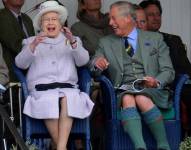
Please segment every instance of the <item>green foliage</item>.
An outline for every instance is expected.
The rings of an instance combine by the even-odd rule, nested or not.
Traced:
[[[33,143],[32,145],[30,141],[26,141],[25,143],[29,150],[39,150]],[[17,150],[18,148],[17,147],[19,146],[12,144],[12,148],[11,146],[10,150]]]
[[[191,150],[191,137],[187,137],[184,139],[185,140],[181,142],[180,145],[179,150]]]

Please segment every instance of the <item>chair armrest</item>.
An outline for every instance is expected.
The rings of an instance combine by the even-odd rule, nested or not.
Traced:
[[[103,93],[104,103],[106,114],[106,119],[117,119],[117,100],[114,87],[113,86],[110,80],[106,77],[102,75],[96,78],[96,81],[100,82]],[[176,114],[175,116],[178,121],[180,118],[180,99],[181,93],[183,86],[189,78],[190,77],[186,74],[181,74],[180,76],[179,74],[177,81],[176,79],[176,84],[174,94],[174,106]]]
[[[181,74],[178,76],[178,80],[177,78],[175,85],[176,83],[174,94],[174,106],[176,114],[175,113],[176,120],[180,120],[180,106],[181,94],[184,83],[185,84],[188,79],[189,81],[189,76],[186,74]]]
[[[78,83],[80,90],[88,94],[88,95],[90,94],[91,80],[90,72],[89,72],[88,68],[84,67],[80,67],[76,70],[78,70]]]
[[[104,105],[106,118],[107,120],[116,119],[117,119],[117,100],[115,90],[111,82],[108,78],[103,75],[98,77],[95,79],[98,83],[99,81],[101,86],[102,92]]]

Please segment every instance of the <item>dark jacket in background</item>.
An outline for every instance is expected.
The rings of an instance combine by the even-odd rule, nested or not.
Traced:
[[[185,47],[180,37],[176,35],[169,34],[161,32],[164,38],[164,40],[168,47],[169,47],[170,55],[172,62],[173,66],[175,70],[176,75],[178,74],[182,74],[186,73],[187,74],[191,77],[191,64],[188,59]]]
[[[10,81],[15,81],[14,72],[13,74],[12,68],[12,64],[14,61],[15,56],[19,53],[22,47],[22,41],[25,37],[26,38],[25,34],[19,25],[19,24],[16,17],[15,17],[9,9],[5,8],[0,10],[0,21],[1,19],[0,28],[0,43],[2,44],[3,50],[3,56],[7,65],[9,69]],[[34,30],[32,21],[28,15],[22,13],[22,19],[25,26],[28,34],[29,36],[33,36],[34,34]]]

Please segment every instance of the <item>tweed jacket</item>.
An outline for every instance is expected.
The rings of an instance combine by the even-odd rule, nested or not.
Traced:
[[[77,86],[78,79],[76,66],[82,66],[88,63],[89,59],[89,55],[87,51],[82,47],[81,42],[79,38],[77,38],[77,48],[72,49],[68,41],[65,37],[61,32],[58,37],[54,38],[47,38],[36,47],[34,53],[31,52],[29,44],[33,41],[35,37],[31,37],[23,41],[24,46],[21,52],[17,55],[15,59],[16,65],[20,68],[25,69],[29,68],[27,75],[27,83],[29,91],[29,95],[26,101],[24,108],[24,113],[32,117],[37,118],[59,118],[59,97],[66,96],[67,100],[68,111],[68,115],[72,117],[82,118],[86,117],[90,114],[93,107],[93,104],[87,94],[83,92],[80,92],[78,88],[60,88],[52,89],[44,91],[38,91],[35,89],[35,85],[40,84],[47,84],[56,82],[63,83],[69,83],[73,85]]]
[[[169,50],[166,44],[164,43],[162,35],[158,33],[151,32],[138,30],[138,34],[137,49],[140,49],[143,62],[144,71],[146,76],[150,76],[154,77],[158,80],[159,80],[162,86],[165,86],[173,81],[175,74],[169,55]],[[112,82],[115,87],[118,87],[123,84],[122,81],[124,68],[123,67],[123,59],[122,52],[125,48],[123,43],[122,38],[119,37],[115,35],[110,35],[105,37],[100,40],[98,49],[96,51],[94,58],[92,58],[90,65],[91,70],[94,70],[94,63],[97,58],[97,57],[104,56],[109,62],[110,63],[108,69],[107,68],[107,73]]]
[[[13,71],[12,70],[12,64],[14,61],[15,56],[19,53],[22,47],[22,41],[25,37],[25,35],[21,28],[20,28],[19,24],[17,20],[10,10],[6,8],[0,10],[0,21],[1,19],[0,28],[0,43],[2,44],[3,50],[3,54],[5,61],[8,66],[10,73],[10,81],[15,80]],[[32,21],[26,14],[21,13],[23,22],[30,37],[34,35],[34,31]]]
[[[9,79],[8,73],[8,69],[3,57],[2,47],[0,43],[0,84],[4,85],[8,83]]]

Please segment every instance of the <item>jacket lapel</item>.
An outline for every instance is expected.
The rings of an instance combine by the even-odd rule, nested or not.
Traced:
[[[111,48],[113,53],[113,57],[114,55],[116,59],[121,70],[123,70],[123,55],[121,54],[123,54],[122,50],[124,49],[124,46],[123,46],[121,38],[117,37],[116,37],[110,42],[112,42],[111,46],[113,46]]]
[[[15,17],[10,10],[6,9],[4,10],[6,10],[6,14],[8,15],[11,20],[12,26],[15,27],[15,31],[16,31],[18,36],[24,38],[25,36],[24,32],[22,31],[17,20],[17,18],[15,18]]]
[[[143,34],[141,30],[138,30],[138,35],[137,50],[138,48],[141,53],[142,58],[143,62],[143,65],[146,70],[145,71],[147,70],[148,63],[150,63],[150,59],[149,58],[150,52],[152,48],[151,49],[152,44],[148,38],[148,37]]]
[[[33,28],[31,28],[31,23],[27,20],[26,15],[22,14],[23,22],[27,31],[28,36],[32,36],[34,33],[33,32]]]

